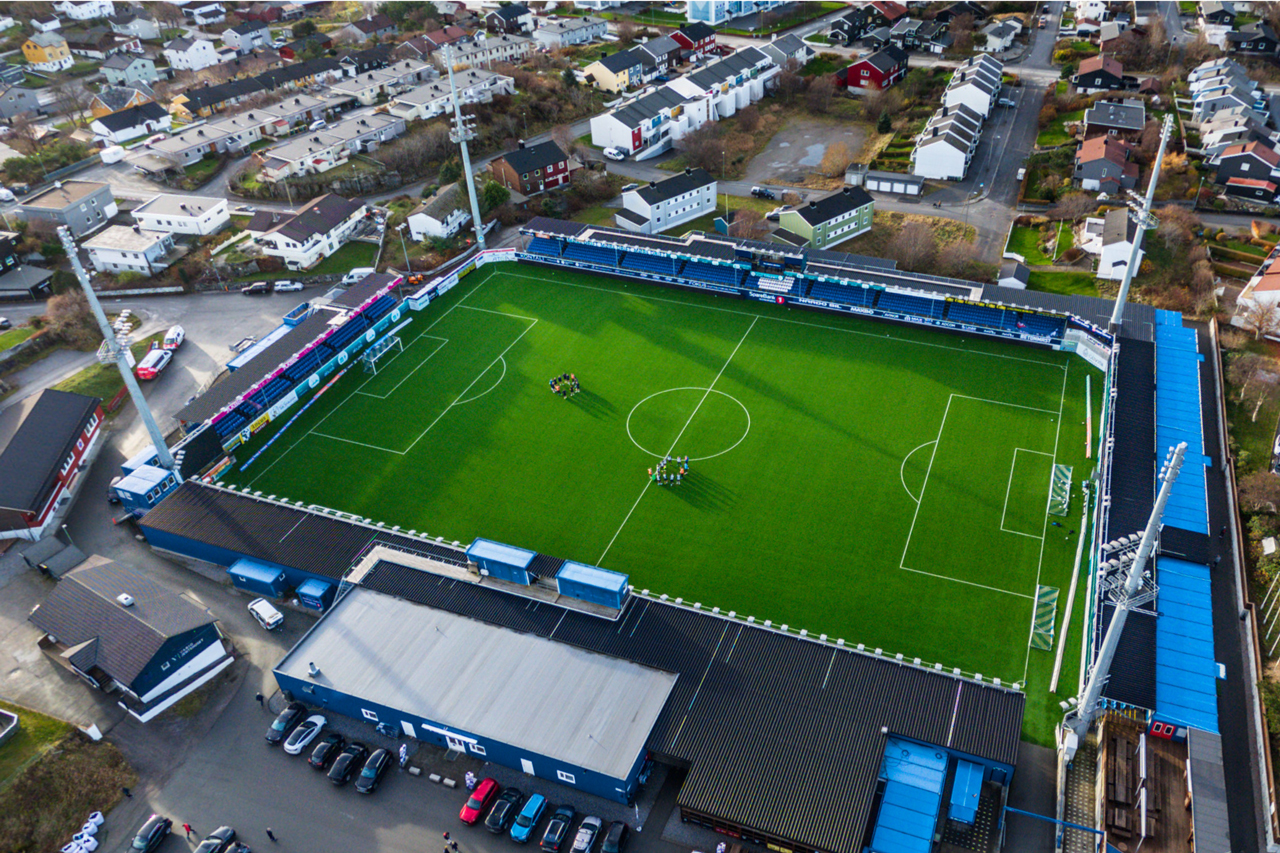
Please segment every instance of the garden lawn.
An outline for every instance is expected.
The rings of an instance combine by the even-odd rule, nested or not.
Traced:
[[[105,403],[111,400],[125,386],[116,364],[95,363],[76,373],[54,386],[55,390],[72,392],[99,398]],[[162,341],[164,337],[163,331],[130,345],[135,361],[140,361],[150,348],[152,343]]]
[[[293,279],[310,276],[336,274],[349,272],[352,268],[373,266],[378,256],[378,246],[371,243],[352,241],[344,245],[332,255],[322,260],[314,267],[303,272],[284,270],[266,273],[256,273],[241,277],[238,281],[246,282],[253,281],[271,281],[279,279]]]
[[[34,334],[36,330],[29,326],[21,326],[0,332],[0,353],[28,339]]]
[[[1032,290],[1069,295],[1078,295],[1099,296],[1095,275],[1089,272],[1061,271],[1050,272],[1032,270],[1029,275],[1028,288]]]
[[[1068,144],[1074,138],[1066,131],[1065,122],[1074,122],[1083,120],[1084,110],[1078,110],[1059,115],[1050,126],[1039,132],[1036,139],[1036,145],[1041,148],[1052,148]]]

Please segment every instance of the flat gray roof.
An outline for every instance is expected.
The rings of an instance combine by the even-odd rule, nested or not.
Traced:
[[[496,740],[615,778],[625,778],[642,750],[678,678],[675,674],[417,604],[361,587],[352,588],[276,667],[276,672],[309,682],[308,665],[313,661],[321,672],[314,682],[468,733]]]

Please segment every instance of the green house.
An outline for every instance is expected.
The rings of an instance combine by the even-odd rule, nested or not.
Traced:
[[[810,247],[822,249],[857,236],[871,229],[874,204],[873,198],[862,187],[847,187],[821,200],[811,201],[795,209],[783,212],[779,219],[779,226],[807,240]]]

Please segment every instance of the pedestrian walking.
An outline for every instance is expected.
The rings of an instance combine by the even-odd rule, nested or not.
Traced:
[[[133,796],[129,788],[122,786],[122,792],[126,798],[132,799]]]
[[[269,826],[266,830],[266,834],[270,840],[274,843],[279,843],[277,838]]]
[[[256,701],[265,709],[265,697],[261,692],[257,692],[255,696]]]
[[[189,840],[193,831],[192,826],[188,823],[183,823],[182,827],[183,827],[186,837]]]
[[[447,830],[442,833],[443,837],[443,838],[447,843],[450,839],[450,834]]]
[[[450,842],[450,848],[454,851],[458,851],[458,841],[454,840]]]

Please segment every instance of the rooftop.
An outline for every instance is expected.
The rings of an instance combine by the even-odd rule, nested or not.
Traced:
[[[60,211],[80,202],[103,189],[109,189],[109,184],[93,181],[70,180],[55,183],[54,187],[22,201],[21,206],[25,208],[52,210]]]
[[[144,213],[158,215],[198,217],[218,207],[224,207],[228,204],[225,198],[171,194],[160,194],[135,209],[133,214]]]
[[[1145,124],[1145,103],[1139,99],[1126,99],[1122,102],[1108,101],[1097,101],[1085,114],[1085,124],[1101,124],[1107,127],[1128,130],[1141,130]]]
[[[82,434],[86,422],[102,401],[96,398],[68,392],[46,389],[36,396],[28,398],[0,413],[0,498],[0,508],[36,513],[43,507],[63,463]]]
[[[107,249],[121,251],[144,252],[169,237],[167,233],[145,230],[135,226],[111,225],[80,244],[83,249]]]
[[[499,159],[503,159],[516,172],[522,174],[531,173],[538,169],[543,169],[549,165],[559,163],[568,159],[568,155],[562,151],[556,142],[549,140],[544,142],[532,145],[526,145],[499,155]]]
[[[634,190],[641,199],[652,206],[666,200],[716,183],[715,179],[703,168],[686,169],[686,170],[656,182],[651,182]]]

